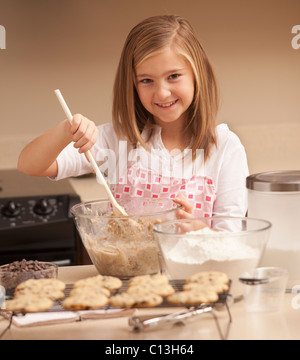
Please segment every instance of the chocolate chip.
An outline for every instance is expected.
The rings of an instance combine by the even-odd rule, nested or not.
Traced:
[[[6,288],[6,294],[9,295],[13,292],[15,287],[20,283],[29,279],[33,278],[37,279],[42,278],[48,278],[53,276],[52,271],[48,272],[41,272],[46,270],[51,268],[51,265],[47,263],[41,262],[37,260],[29,260],[23,259],[20,261],[16,261],[9,264],[5,266],[0,267],[0,284]]]

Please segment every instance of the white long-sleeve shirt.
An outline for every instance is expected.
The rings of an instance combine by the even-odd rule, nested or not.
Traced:
[[[139,144],[135,150],[125,141],[119,141],[110,122],[98,127],[99,135],[96,143],[93,148],[95,159],[101,171],[107,175],[112,190],[116,198],[136,197],[165,198],[175,198],[180,192],[193,204],[195,217],[216,215],[231,216],[245,216],[247,209],[247,199],[246,178],[249,174],[245,150],[238,137],[224,124],[216,126],[217,146],[212,147],[210,155],[204,164],[204,150],[197,151],[196,161],[192,161],[191,150],[187,148],[184,152],[170,153],[164,146],[161,136],[161,127],[156,127],[153,134],[147,144],[151,151],[147,151]],[[79,176],[91,172],[92,168],[84,155],[79,153],[70,143],[60,154],[57,159],[58,171],[57,180],[73,176]],[[148,139],[148,131],[144,130],[142,134],[144,139]]]

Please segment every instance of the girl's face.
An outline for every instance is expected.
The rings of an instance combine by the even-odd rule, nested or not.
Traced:
[[[166,123],[170,123],[178,120],[184,123],[186,119],[186,112],[193,100],[194,94],[194,77],[192,69],[188,61],[181,55],[170,48],[166,48],[161,53],[154,55],[143,61],[140,65],[136,67],[136,73],[135,84],[139,98],[142,104],[153,116],[156,124],[163,126]]]

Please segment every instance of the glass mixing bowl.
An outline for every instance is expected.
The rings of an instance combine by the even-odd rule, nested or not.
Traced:
[[[58,273],[58,267],[55,263],[45,262],[41,262],[36,260],[32,260],[26,261],[24,258],[22,261],[18,261],[0,266],[0,288],[4,289],[6,297],[13,297],[16,287],[21,283],[30,279],[34,279],[49,278],[57,279]]]
[[[269,237],[271,228],[271,223],[264,220],[248,218],[226,217],[217,217],[212,217],[187,220],[179,220],[169,221],[157,224],[153,228],[155,236],[161,249],[164,268],[171,278],[176,279],[186,279],[196,273],[203,271],[216,271],[225,272],[232,281],[231,292],[234,297],[242,296],[243,289],[237,278],[244,272],[249,272],[258,266],[261,259]]]
[[[150,199],[133,198],[126,200],[118,200],[119,204],[123,207],[129,216],[126,217],[114,216],[111,203],[107,200],[99,200],[81,203],[72,207],[71,212],[74,216],[75,222],[83,243],[93,263],[101,275],[106,275],[124,277],[157,273],[161,271],[161,265],[159,251],[159,247],[154,237],[153,230],[153,225],[163,221],[173,220],[176,219],[177,210],[182,206],[176,204],[170,199]]]

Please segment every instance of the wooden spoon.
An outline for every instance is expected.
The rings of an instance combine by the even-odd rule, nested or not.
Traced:
[[[97,181],[99,184],[103,185],[108,196],[112,204],[114,210],[114,214],[117,216],[128,216],[128,215],[124,209],[124,208],[119,205],[113,195],[107,183],[98,167],[96,162],[91,152],[88,150],[85,154],[87,158],[91,164],[95,172]],[[57,89],[54,91],[70,123],[71,125],[73,117],[59,89]]]

